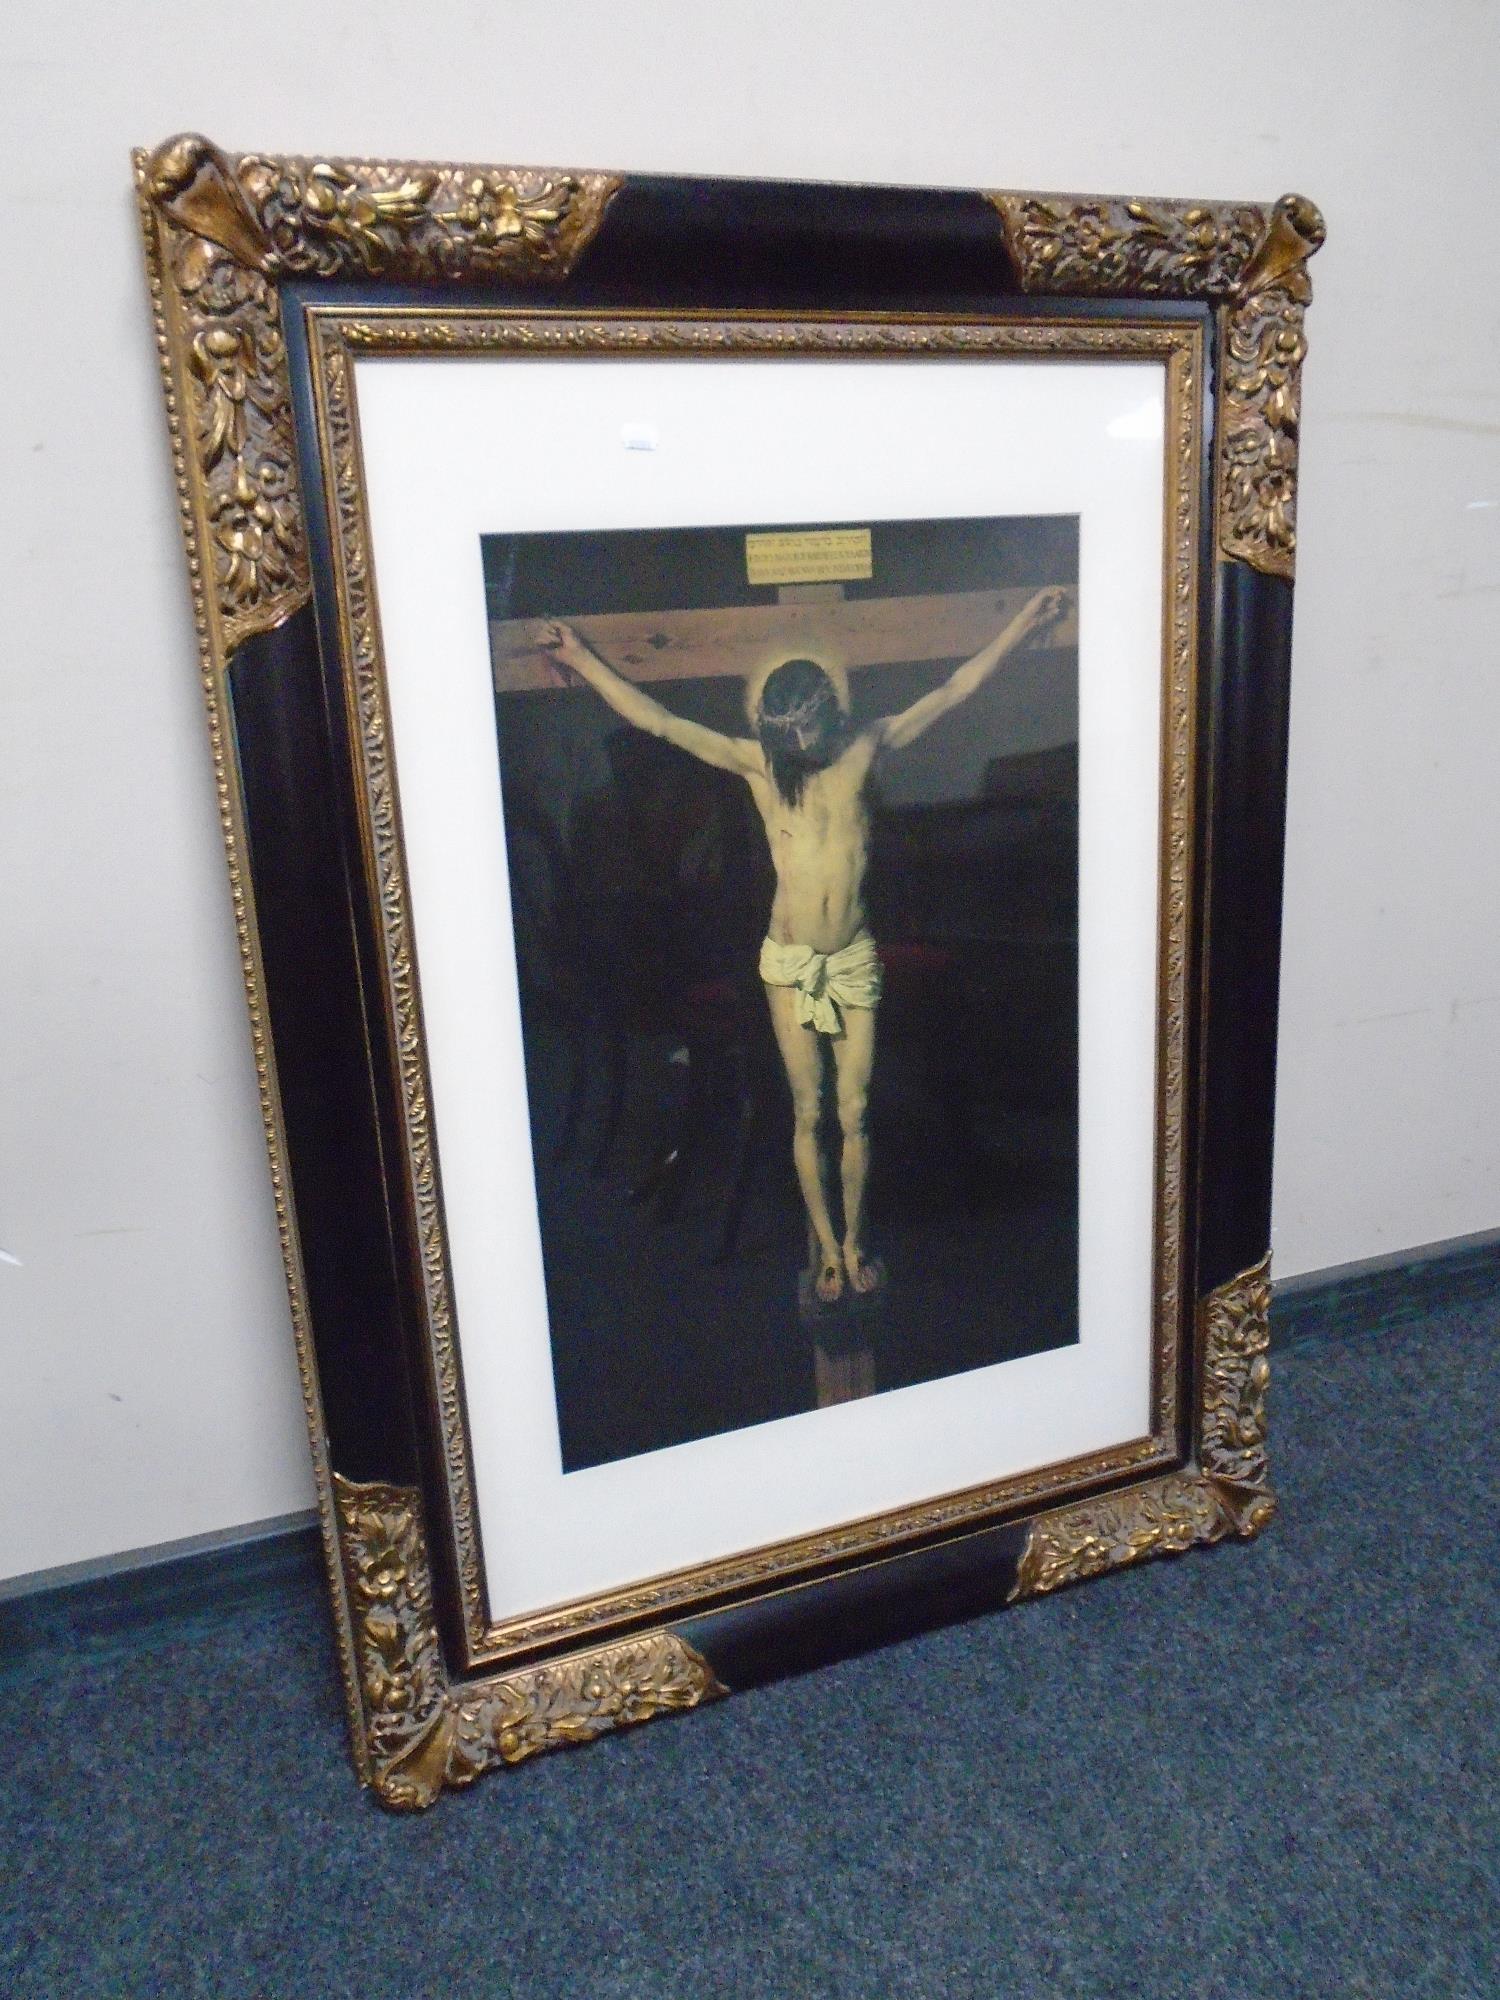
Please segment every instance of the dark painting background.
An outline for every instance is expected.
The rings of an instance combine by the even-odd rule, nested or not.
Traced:
[[[790,1102],[755,965],[773,890],[764,833],[744,782],[624,725],[589,688],[500,694],[497,715],[535,1163],[564,1468],[572,1470],[813,1408],[813,1343],[795,1308],[806,1231],[790,1159]],[[885,970],[871,1102],[870,1242],[890,1267],[890,1290],[870,1322],[882,1391],[961,1372],[1077,1339],[1077,654],[1023,653],[916,745],[886,761],[876,794],[867,902]],[[744,527],[484,537],[488,613],[492,620],[775,603],[778,592],[745,583]],[[848,598],[1077,583],[1077,521],[1054,518],[874,523],[874,578],[843,586]],[[949,660],[856,668],[851,677],[856,722],[903,707],[953,671]],[[673,710],[732,734],[746,734],[741,679],[727,676],[666,682],[652,690]]]

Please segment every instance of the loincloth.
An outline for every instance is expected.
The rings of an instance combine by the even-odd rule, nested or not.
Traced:
[[[842,1033],[843,1011],[848,1008],[874,1009],[882,996],[882,968],[876,945],[868,930],[861,930],[843,949],[824,955],[803,944],[782,944],[768,937],[762,945],[759,963],[760,977],[769,986],[796,988],[798,1021],[821,1033],[836,1036]]]

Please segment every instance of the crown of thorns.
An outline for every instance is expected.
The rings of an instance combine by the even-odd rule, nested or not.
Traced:
[[[774,726],[777,730],[795,738],[799,746],[803,748],[818,734],[830,703],[837,707],[836,696],[830,682],[825,689],[811,693],[802,701],[779,712],[773,717],[766,717],[762,711],[762,727]]]

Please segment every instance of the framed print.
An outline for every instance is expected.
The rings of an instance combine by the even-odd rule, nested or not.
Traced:
[[[229,859],[357,1768],[386,1805],[418,1808],[484,1770],[1152,1555],[1257,1532],[1271,1515],[1265,1444],[1269,1191],[1299,377],[1316,209],[727,182],[238,156],[191,136],[137,156],[136,171]]]

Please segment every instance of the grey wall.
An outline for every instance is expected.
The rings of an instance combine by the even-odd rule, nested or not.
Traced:
[[[310,1488],[196,681],[193,642],[126,159],[128,146],[201,127],[230,148],[529,161],[661,170],[1269,198],[1296,187],[1326,210],[1306,391],[1276,1225],[1278,1270],[1295,1273],[1500,1224],[1500,950],[1494,801],[1500,572],[1500,217],[1494,92],[1500,13],[1483,0],[1212,9],[1183,0],[1104,9],[1078,0],[754,5],[563,0],[548,8],[268,0],[243,15],[167,0],[139,9],[61,0],[10,20],[0,64],[12,184],[0,216],[6,277],[4,778],[3,1149],[0,1286],[0,1576],[223,1527],[306,1505]]]

